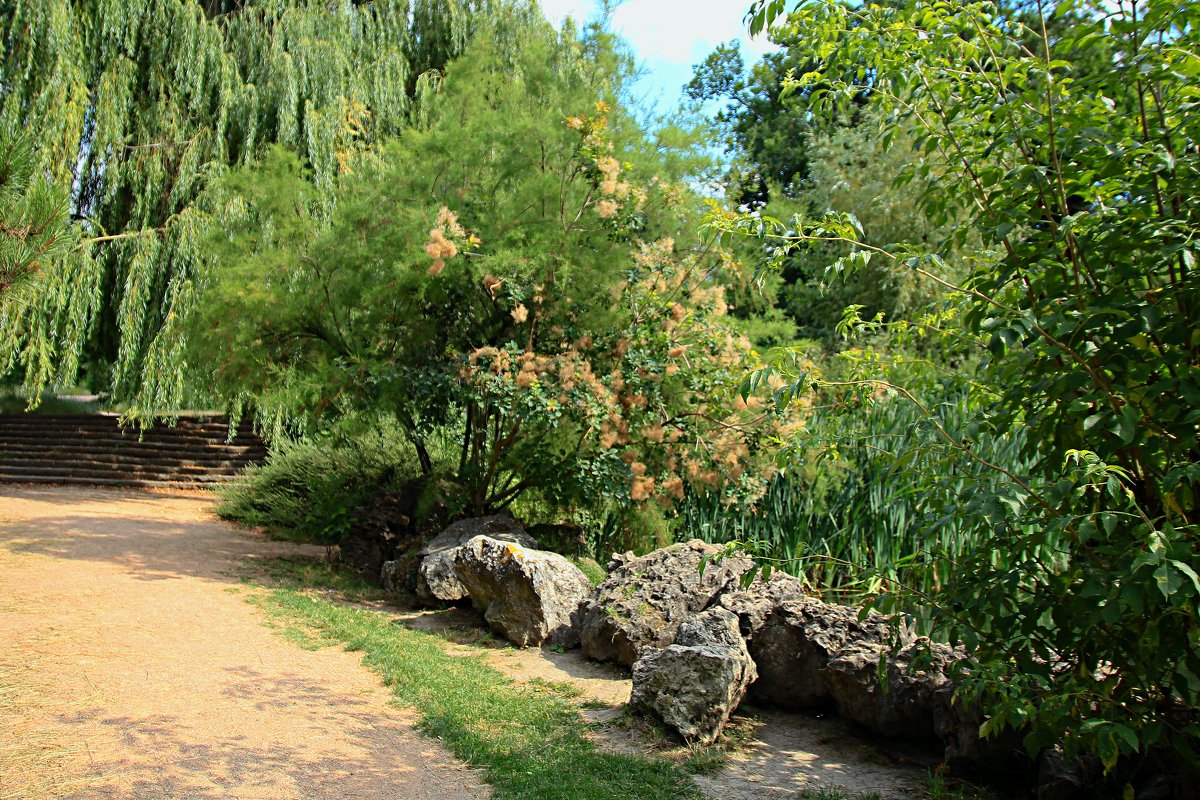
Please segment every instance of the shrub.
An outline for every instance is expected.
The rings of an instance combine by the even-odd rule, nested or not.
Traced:
[[[414,448],[395,423],[384,418],[367,423],[358,418],[350,418],[329,431],[293,439],[277,438],[265,463],[248,469],[242,481],[225,486],[217,512],[224,518],[264,528],[279,538],[330,545],[335,544],[349,527],[354,509],[379,487],[394,486],[421,473]]]

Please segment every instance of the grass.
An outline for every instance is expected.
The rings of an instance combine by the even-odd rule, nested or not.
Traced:
[[[518,684],[485,664],[481,658],[447,655],[440,637],[398,626],[384,613],[336,604],[300,588],[320,568],[287,562],[277,568],[268,567],[284,585],[254,597],[281,633],[308,649],[335,644],[363,654],[363,664],[379,675],[400,703],[418,711],[421,731],[440,740],[461,760],[482,770],[496,800],[615,800],[619,798],[646,800],[700,800],[701,796],[686,771],[666,760],[603,752],[581,733],[586,729],[576,692],[556,683],[541,681]],[[332,580],[353,583],[335,572]]]
[[[835,788],[803,789],[798,796],[801,800],[882,800],[881,796],[874,792],[866,793],[848,794],[844,790]]]
[[[352,570],[336,566],[324,559],[302,556],[284,556],[270,559],[249,561],[245,564],[253,573],[250,577],[266,578],[273,585],[296,590],[308,590],[318,587],[325,593],[334,593],[342,599],[352,602],[383,600],[389,595],[381,589],[368,583]]]
[[[46,699],[49,695],[34,681],[38,671],[35,665],[29,663],[19,664],[0,661],[0,800],[46,800],[75,794],[87,787],[88,781],[69,766],[82,748],[81,744],[64,735],[47,721],[50,716]]]

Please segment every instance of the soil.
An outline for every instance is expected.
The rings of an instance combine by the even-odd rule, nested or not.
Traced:
[[[391,704],[390,695],[353,655],[336,648],[305,651],[272,634],[259,610],[244,600],[253,589],[240,581],[247,560],[299,554],[322,555],[323,549],[276,542],[216,520],[209,497],[113,490],[7,486],[0,490],[0,800],[146,798],[324,799],[329,798],[432,800],[488,797],[487,786],[439,745],[413,731],[413,715]],[[921,753],[884,755],[859,733],[835,720],[770,712],[739,714],[733,726],[738,741],[723,769],[695,780],[712,800],[797,798],[802,791],[841,788],[851,796],[874,793],[887,800],[919,796]],[[597,742],[608,748],[686,758],[688,751],[626,719],[621,710],[630,693],[629,672],[550,648],[517,649],[491,638],[470,610],[390,611],[407,625],[444,634],[451,652],[486,653],[492,666],[516,679],[569,682],[582,694]]]
[[[390,695],[353,655],[334,648],[306,652],[270,632],[257,609],[246,602],[237,574],[243,560],[295,553],[297,546],[272,542],[216,520],[209,499],[111,490],[6,486],[0,486],[0,727],[0,798],[148,799],[331,800],[335,798],[437,800],[486,798],[488,788],[438,744],[413,731],[413,715],[392,705]]]

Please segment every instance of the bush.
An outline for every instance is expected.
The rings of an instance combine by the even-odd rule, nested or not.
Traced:
[[[931,216],[970,213],[951,245],[981,237],[979,253],[961,283],[946,279],[943,258],[918,241],[882,247],[859,242],[861,227],[845,214],[815,225],[753,219],[740,225],[790,239],[846,242],[849,265],[890,260],[942,286],[949,305],[934,325],[946,347],[970,347],[982,362],[976,375],[946,376],[971,392],[976,419],[959,433],[941,428],[923,392],[892,383],[868,352],[838,387],[850,408],[904,397],[937,434],[925,458],[898,462],[898,478],[920,486],[932,475],[951,481],[965,462],[981,468],[946,505],[945,514],[977,519],[986,539],[954,564],[954,579],[936,597],[946,631],[972,653],[971,673],[959,690],[983,701],[990,714],[983,733],[1019,730],[1031,752],[1061,744],[1070,754],[1091,750],[1111,772],[1123,763],[1158,772],[1164,750],[1200,766],[1200,574],[1200,332],[1196,244],[1200,221],[1200,117],[1194,110],[1200,54],[1200,7],[1193,3],[1117,4],[1086,2],[1014,11],[989,3],[846,4],[822,2],[802,5],[787,22],[818,66],[791,87],[811,95],[820,114],[862,90],[839,76],[872,75],[872,93],[889,111],[880,136],[886,141],[904,125],[917,124],[919,151],[908,177],[942,176],[921,199]],[[1022,428],[1028,470],[1010,471],[976,449],[980,437]]]
[[[333,545],[349,527],[353,512],[375,489],[396,485],[421,473],[415,450],[393,420],[381,419],[369,423],[359,418],[349,418],[330,431],[296,439],[281,439],[275,442],[266,463],[248,469],[244,480],[225,487],[217,511],[223,518],[265,528],[272,535],[283,539]]]

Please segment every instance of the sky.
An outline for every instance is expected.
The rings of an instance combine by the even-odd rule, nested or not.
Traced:
[[[625,0],[616,9],[612,22],[613,29],[629,43],[647,74],[635,87],[635,91],[653,103],[661,113],[673,110],[682,95],[681,89],[691,78],[694,65],[702,61],[718,44],[738,38],[747,65],[755,62],[773,47],[762,37],[751,41],[742,20],[750,4],[749,0]],[[547,16],[556,25],[569,15],[581,24],[595,18],[598,0],[539,0]]]

